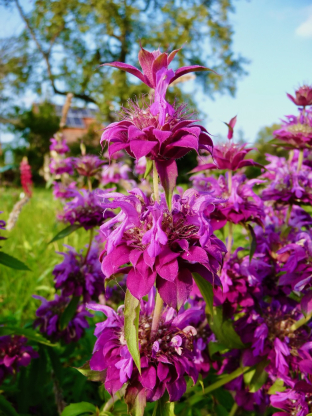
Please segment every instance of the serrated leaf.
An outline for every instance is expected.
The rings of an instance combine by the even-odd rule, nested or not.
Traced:
[[[80,298],[79,296],[74,296],[69,303],[61,316],[60,321],[60,329],[63,330],[67,327],[69,323],[74,316],[77,310],[77,308]]]
[[[82,227],[81,226],[80,224],[72,224],[74,225],[70,225],[61,231],[54,237],[53,238],[48,244],[49,244],[60,239],[62,239],[67,236],[69,235],[78,229]]]
[[[197,273],[193,273],[193,277],[204,299],[206,303],[206,312],[211,315],[212,315],[213,311],[213,288],[210,282],[209,282],[200,275]]]
[[[81,402],[79,403],[71,404],[64,409],[61,415],[62,416],[77,416],[85,413],[89,413],[90,414],[95,412],[96,411],[96,407],[92,404],[87,402]]]
[[[165,393],[156,403],[152,416],[175,416],[174,410],[175,404],[174,402],[170,402],[168,392],[167,394],[167,390]]]
[[[153,166],[153,161],[147,158],[146,167],[146,169],[144,175],[144,179],[146,179],[152,170]]]
[[[107,370],[101,371],[95,371],[90,369],[89,361],[88,361],[81,367],[73,367],[77,370],[89,380],[92,381],[96,382],[99,381],[104,382],[106,371]]]
[[[250,246],[249,263],[250,263],[255,253],[257,245],[255,232],[254,231],[253,227],[249,224],[248,223],[248,227],[250,235],[250,242],[251,240]]]
[[[125,337],[127,344],[128,349],[140,373],[141,371],[140,354],[139,350],[138,333],[139,320],[140,308],[140,304],[139,300],[132,295],[128,289],[127,289],[125,297],[125,307],[124,311],[125,323],[124,329],[125,333]]]
[[[4,396],[0,395],[0,411],[6,416],[19,416],[18,414],[10,402],[5,399]]]
[[[4,327],[0,327],[0,336],[7,335],[17,335],[24,336],[30,340],[49,346],[55,346],[55,344],[50,343],[48,340],[38,333],[30,329],[20,328],[21,327],[7,326],[2,326]]]
[[[7,267],[17,270],[23,270],[30,271],[30,269],[24,263],[12,256],[0,251],[0,264],[1,264]]]

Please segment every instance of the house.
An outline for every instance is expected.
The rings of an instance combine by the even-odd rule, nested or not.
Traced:
[[[89,132],[91,128],[100,137],[103,127],[101,123],[97,121],[96,116],[98,112],[96,109],[73,107],[71,107],[68,112],[66,121],[66,125],[62,132],[64,137],[69,144],[75,142],[82,136]],[[62,110],[63,106],[59,105],[55,105],[56,114],[60,117],[62,116]]]

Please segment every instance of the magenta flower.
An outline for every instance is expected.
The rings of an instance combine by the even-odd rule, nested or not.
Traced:
[[[63,139],[60,141],[56,140],[55,138],[51,138],[50,140],[51,144],[50,147],[50,151],[54,151],[59,154],[63,154],[67,153],[70,150],[66,143],[66,141],[67,140]]]
[[[180,68],[175,71],[168,69],[168,67],[176,54],[180,49],[172,51],[169,55],[166,53],[161,53],[159,49],[156,51],[150,52],[141,47],[138,57],[143,73],[133,66],[125,63],[119,62],[106,63],[102,66],[109,66],[121,69],[135,76],[148,86],[155,90],[155,100],[150,110],[152,115],[156,117],[159,113],[159,125],[163,127],[167,116],[173,116],[174,112],[173,108],[165,99],[167,88],[171,83],[180,77],[188,73],[198,71],[207,71],[211,69],[198,65],[194,65]]]
[[[72,318],[65,329],[61,329],[60,322],[61,317],[70,301],[70,298],[62,296],[56,295],[54,300],[48,301],[41,296],[33,295],[34,299],[40,299],[42,303],[36,312],[37,319],[33,322],[35,327],[39,326],[40,331],[53,341],[63,340],[66,343],[77,342],[83,335],[85,329],[89,327],[86,317],[91,317],[92,315],[87,311],[85,309],[84,305],[78,305],[77,310],[73,318]]]
[[[63,262],[55,266],[55,267],[52,273],[55,279],[55,289],[61,289],[63,296],[83,296],[84,303],[91,300],[98,300],[99,295],[104,293],[104,279],[101,270],[101,265],[98,259],[99,249],[97,245],[93,243],[87,257],[84,256],[82,252],[77,253],[73,247],[67,246],[68,251],[64,253],[58,253],[64,256]]]
[[[213,177],[207,177],[201,174],[189,178],[192,180],[194,188],[204,192],[209,191],[214,196],[219,198],[219,203],[213,211],[209,215],[211,225],[214,230],[220,229],[228,222],[236,224],[241,223],[252,222],[261,225],[264,218],[263,202],[259,196],[252,189],[253,185],[264,182],[256,179],[246,180],[246,176],[239,174],[232,175],[232,184],[230,192],[228,178],[220,176],[218,180]]]
[[[300,87],[295,91],[295,97],[289,94],[287,94],[288,98],[291,99],[292,102],[298,106],[302,106],[304,107],[312,105],[312,86],[304,85]]]
[[[118,184],[122,179],[126,181],[130,181],[131,168],[126,164],[122,162],[112,162],[108,165],[106,165],[102,166],[101,177],[101,182],[104,186],[110,183],[114,183]]]
[[[65,159],[61,159],[55,160],[57,159],[51,159],[51,162],[49,166],[50,170],[52,174],[60,175],[64,173],[68,173],[70,175],[74,174],[73,173],[73,163],[71,158],[63,158]]]
[[[305,109],[301,110],[298,116],[294,116],[292,115],[286,116],[286,120],[284,120],[281,128],[273,133],[276,138],[281,140],[288,144],[292,147],[300,149],[304,149],[308,147],[312,146],[312,110]]]
[[[73,199],[65,204],[64,208],[62,213],[58,214],[58,219],[61,221],[68,222],[72,225],[75,224],[79,224],[87,230],[97,226],[101,225],[105,219],[113,217],[115,215],[112,212],[107,210],[104,212],[103,206],[101,204],[96,191],[88,191],[84,189],[79,191],[76,189],[71,190],[71,196]]]
[[[20,173],[21,183],[24,191],[27,196],[30,197],[32,196],[32,191],[33,185],[31,169],[30,165],[29,165],[27,157],[23,157],[23,158],[20,164]]]
[[[291,415],[302,416],[306,416],[309,412],[309,405],[312,395],[311,393],[296,392],[296,391],[292,389],[288,389],[282,392],[278,392],[270,396],[270,401],[272,406],[282,410],[282,412],[277,412],[272,415],[275,416],[286,416]]]
[[[5,231],[6,229],[6,222],[4,220],[0,220],[0,230],[1,230]],[[0,235],[0,241],[3,240],[7,239],[7,238]],[[4,212],[0,211],[0,215],[1,214]]]
[[[105,161],[99,159],[99,157],[95,155],[83,155],[83,156],[71,159],[73,160],[73,165],[74,167],[80,175],[88,177],[94,176],[97,172],[99,172],[101,168],[105,163]]]
[[[111,158],[114,153],[124,149],[132,158],[139,159],[144,156],[157,161],[162,161],[178,159],[184,156],[192,149],[197,152],[201,149],[211,152],[213,144],[211,139],[206,129],[201,126],[196,124],[197,120],[189,120],[185,104],[176,108],[172,114],[167,116],[165,125],[161,125],[152,113],[151,108],[145,101],[141,108],[138,103],[129,102],[129,109],[125,109],[122,121],[110,124],[104,131],[101,140],[101,144],[107,143],[109,146],[109,157]]]
[[[163,311],[157,333],[151,333],[151,326],[154,304],[150,299],[148,303],[141,301],[141,307],[139,323],[139,343],[142,371],[140,375],[129,353],[124,336],[124,324],[123,307],[119,308],[117,312],[107,306],[94,304],[89,304],[87,308],[103,312],[107,317],[106,321],[96,324],[95,334],[97,338],[90,364],[91,369],[95,371],[105,371],[104,385],[108,392],[112,395],[120,389],[124,384],[128,383],[125,395],[126,402],[131,406],[137,391],[142,392],[148,402],[159,400],[167,390],[169,394],[170,401],[178,401],[186,390],[186,382],[183,376],[190,376],[196,382],[198,375],[198,371],[194,365],[194,361],[201,350],[202,346],[196,336],[197,332],[194,326],[199,326],[204,317],[204,310],[191,308],[177,314],[173,308],[167,308]],[[199,345],[198,349],[195,345]]]
[[[72,197],[72,191],[76,189],[76,182],[70,182],[70,184],[66,185],[60,182],[55,182],[57,181],[53,182],[53,194],[55,198],[68,199]]]
[[[14,374],[18,372],[21,366],[28,366],[33,358],[38,358],[39,356],[37,352],[33,350],[32,346],[26,346],[27,338],[20,336],[15,335],[11,336],[0,336],[0,385],[5,377],[10,374]]]
[[[150,200],[139,189],[135,189],[126,195],[116,193],[104,194],[104,198],[113,198],[113,202],[106,202],[102,206],[111,209],[118,208],[122,209],[116,216],[102,225],[100,229],[106,243],[105,248],[101,256],[102,270],[107,279],[116,273],[128,273],[127,280],[127,286],[134,297],[141,298],[148,293],[156,281],[156,285],[163,300],[170,306],[180,308],[187,299],[193,285],[192,272],[196,272],[212,283],[219,284],[219,278],[217,273],[220,268],[225,250],[224,244],[213,235],[205,211],[211,212],[219,201],[208,194],[201,194],[191,189],[187,190],[182,196],[173,195],[173,211],[169,212],[163,195],[159,204]],[[130,264],[124,268],[120,267]]]

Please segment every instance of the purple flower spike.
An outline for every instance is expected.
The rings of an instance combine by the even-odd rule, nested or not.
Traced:
[[[151,109],[151,113],[156,116],[159,113],[159,124],[163,127],[167,115],[173,115],[174,110],[170,104],[165,99],[166,92],[169,85],[178,78],[190,72],[203,71],[212,71],[204,66],[196,65],[184,67],[177,69],[175,72],[171,69],[167,69],[176,54],[180,49],[172,51],[169,55],[166,53],[161,53],[159,50],[150,52],[141,47],[138,57],[143,73],[139,71],[136,67],[120,62],[105,63],[103,66],[111,66],[125,71],[135,76],[148,86],[155,90],[155,102]]]
[[[119,308],[117,313],[108,307],[95,304],[88,304],[89,309],[103,312],[107,317],[106,321],[96,324],[95,334],[97,338],[90,363],[91,369],[95,371],[105,371],[104,385],[108,392],[112,395],[118,391],[125,383],[129,382],[125,395],[125,399],[128,403],[132,401],[132,390],[136,385],[138,390],[142,392],[147,401],[151,402],[160,399],[167,388],[171,402],[179,400],[186,390],[186,383],[183,376],[189,376],[196,382],[199,370],[207,371],[209,367],[205,350],[207,346],[203,339],[198,337],[196,327],[200,327],[205,316],[204,309],[192,308],[185,310],[181,310],[178,315],[172,308],[166,308],[162,313],[158,330],[155,334],[151,333],[151,328],[153,308],[153,303],[150,298],[149,302],[141,301],[141,308],[139,322],[139,345],[142,371],[140,375],[134,364],[126,344],[124,333],[124,323],[123,308]],[[154,297],[151,291],[148,297]]]
[[[5,231],[6,229],[6,222],[4,220],[0,220],[0,230],[1,230]],[[0,241],[3,240],[4,240],[7,238],[0,235]],[[2,214],[1,210],[0,213],[1,214]]]
[[[19,371],[20,366],[29,366],[31,359],[39,357],[38,353],[34,351],[32,347],[26,345],[27,341],[26,337],[18,336],[2,336],[0,339],[0,385],[4,379],[7,375],[14,374]]]
[[[103,273],[108,278],[117,273],[128,273],[127,280],[127,286],[134,297],[141,298],[148,294],[155,282],[161,296],[168,305],[179,309],[187,299],[191,291],[193,283],[192,272],[196,272],[212,283],[221,284],[217,273],[222,263],[225,250],[224,244],[213,235],[206,212],[212,212],[219,200],[206,193],[202,194],[191,189],[187,190],[182,196],[178,195],[173,196],[172,211],[169,211],[163,195],[160,204],[148,199],[139,189],[135,189],[128,195],[106,193],[106,198],[113,198],[113,202],[103,203],[103,207],[112,209],[122,208],[116,216],[101,226],[101,232],[106,243],[105,249],[101,255]]]
[[[61,339],[66,343],[76,342],[81,338],[84,333],[84,330],[90,326],[85,318],[93,316],[85,309],[84,305],[78,305],[76,313],[65,329],[60,329],[60,322],[61,316],[70,302],[70,298],[62,296],[56,295],[54,300],[48,301],[41,296],[33,295],[34,298],[41,300],[42,304],[36,311],[37,318],[34,323],[35,327],[39,326],[41,332],[53,341],[57,341]]]

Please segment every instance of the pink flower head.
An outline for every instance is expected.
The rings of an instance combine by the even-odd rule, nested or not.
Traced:
[[[141,367],[140,375],[127,348],[125,337],[123,307],[119,308],[117,312],[105,305],[91,304],[86,305],[91,310],[103,312],[107,317],[106,321],[97,323],[95,333],[97,338],[90,363],[90,368],[94,371],[103,371],[105,388],[112,395],[117,391],[127,382],[129,383],[125,394],[126,403],[131,404],[133,395],[139,390],[149,403],[160,399],[167,389],[171,401],[178,401],[186,390],[185,376],[190,376],[195,383],[201,367],[194,366],[194,361],[203,345],[196,341],[197,330],[205,316],[204,309],[192,308],[181,310],[179,314],[171,308],[163,309],[157,332],[152,333],[151,328],[153,309],[153,301],[149,298],[155,294],[151,289],[148,302],[141,301],[141,307],[139,321],[139,343]]]
[[[151,159],[164,161],[178,159],[184,156],[191,150],[198,152],[201,148],[211,153],[213,143],[206,129],[195,123],[199,120],[188,119],[187,109],[185,105],[176,108],[172,114],[167,116],[165,124],[162,126],[152,113],[152,109],[145,100],[140,108],[139,103],[129,102],[129,109],[124,109],[124,113],[123,120],[109,125],[104,131],[102,135],[101,142],[102,146],[107,143],[110,158],[117,152],[123,149],[133,158],[139,159],[145,156]]]
[[[181,307],[189,295],[193,286],[192,272],[196,272],[212,283],[220,284],[217,272],[220,268],[225,250],[224,244],[212,234],[210,225],[205,213],[207,209],[210,213],[219,201],[208,194],[203,195],[191,189],[187,190],[182,196],[174,195],[172,211],[169,211],[163,196],[160,204],[149,200],[139,189],[133,189],[128,196],[115,193],[103,195],[107,198],[112,198],[114,202],[107,202],[102,205],[111,209],[120,208],[121,210],[116,216],[102,225],[101,230],[106,245],[101,257],[103,274],[108,278],[117,273],[128,273],[127,280],[127,286],[134,297],[141,298],[149,292],[155,282],[161,296],[167,304],[173,307]]]
[[[70,150],[66,143],[66,141],[67,140],[63,139],[60,141],[56,140],[55,138],[51,138],[50,140],[51,144],[50,147],[50,151],[54,151],[59,154],[63,154],[67,153]]]
[[[281,128],[273,132],[274,136],[292,147],[300,149],[304,149],[309,146],[312,146],[312,110],[305,109],[301,110],[298,116],[294,116],[292,115],[286,116],[286,120],[284,120]]]
[[[295,104],[298,106],[303,106],[303,107],[312,105],[312,86],[304,85],[300,87],[295,91],[295,97],[287,93],[288,98]]]
[[[50,166],[49,164],[50,172],[53,174],[60,175],[64,173],[68,173],[70,175],[74,174],[73,173],[73,165],[72,158],[66,158],[57,160],[55,159],[51,159]]]
[[[207,71],[211,69],[198,65],[182,67],[174,71],[168,67],[175,56],[180,49],[172,51],[170,54],[166,53],[161,53],[159,49],[155,51],[150,52],[141,47],[138,57],[143,73],[133,66],[125,63],[119,62],[106,63],[102,66],[111,66],[125,71],[135,76],[148,86],[155,90],[155,101],[151,108],[151,113],[155,116],[159,114],[159,122],[160,126],[165,124],[166,115],[172,116],[174,112],[173,108],[165,99],[166,92],[169,85],[178,78],[188,73],[198,71]]]
[[[32,188],[33,186],[32,177],[30,165],[28,163],[27,157],[23,157],[23,158],[21,162],[20,167],[21,183],[24,191],[27,196],[30,197],[32,196]]]
[[[95,175],[101,168],[105,163],[104,161],[100,160],[98,156],[94,155],[84,155],[82,156],[77,158],[73,158],[73,165],[74,167],[80,175],[90,177]]]

